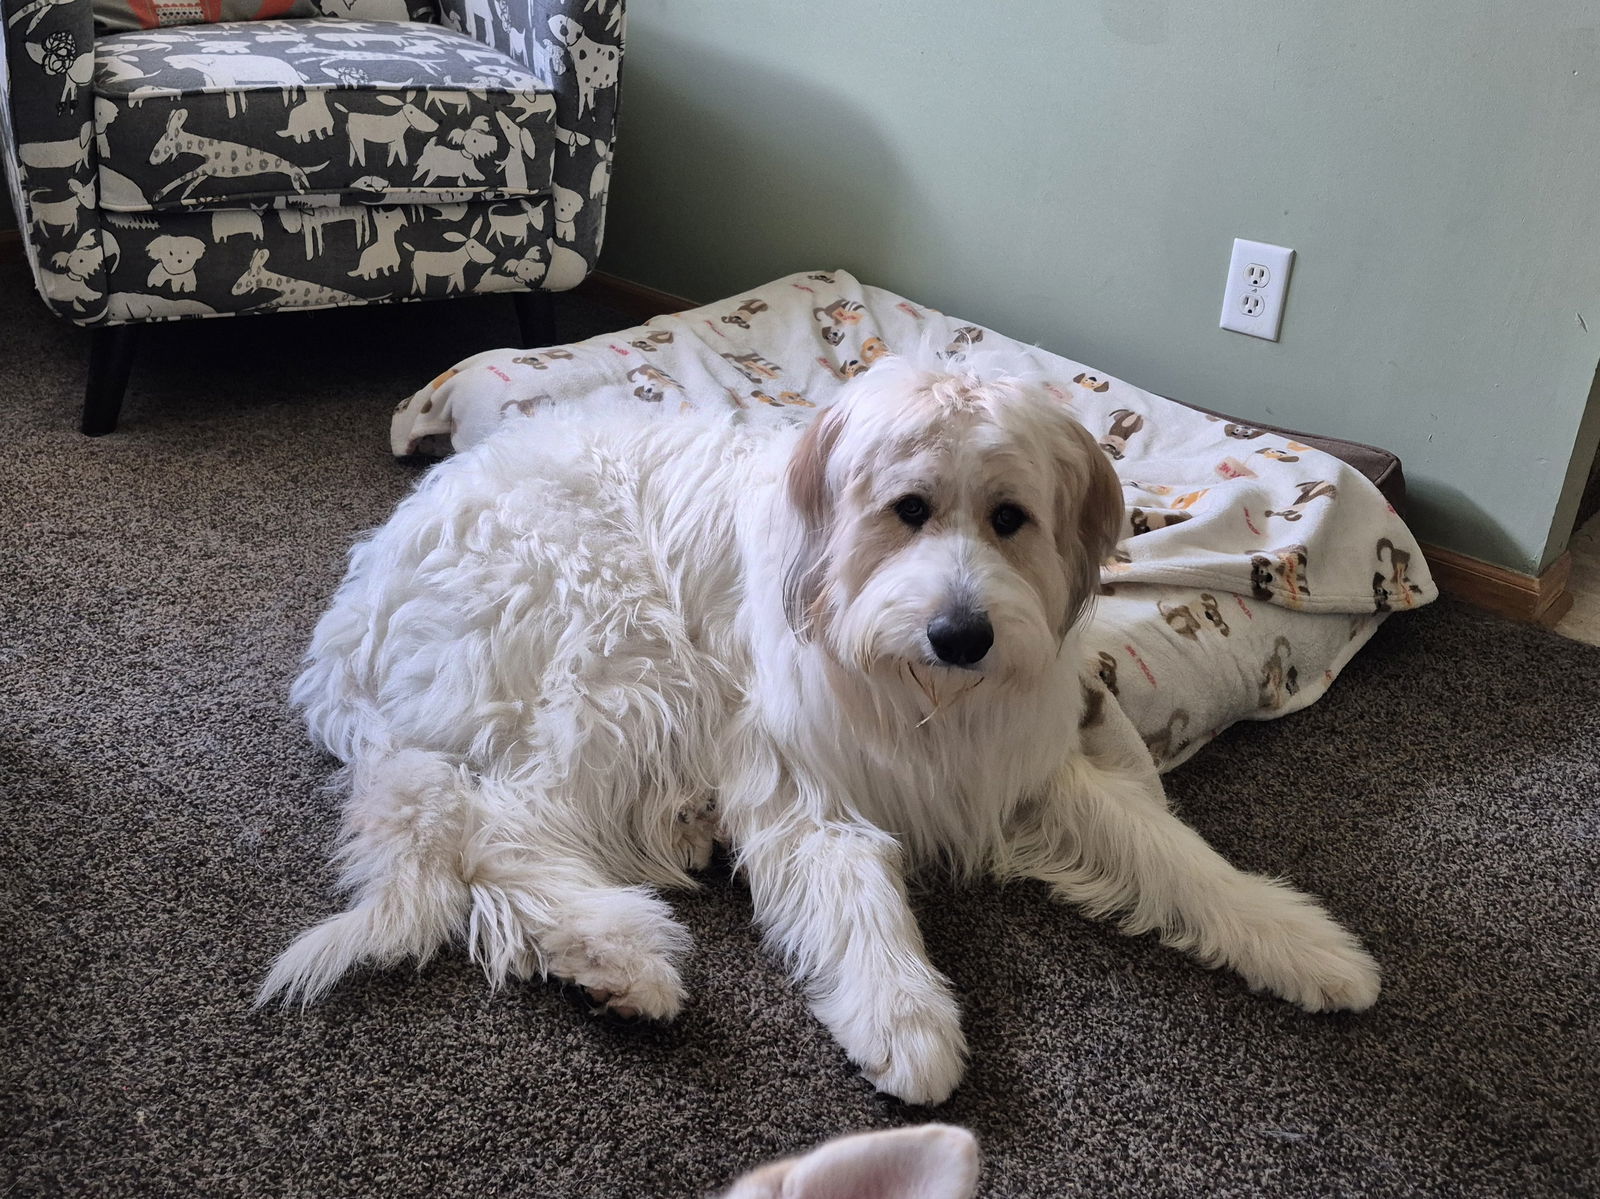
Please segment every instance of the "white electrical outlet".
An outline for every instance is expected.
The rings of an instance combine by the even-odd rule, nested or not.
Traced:
[[[1226,279],[1220,324],[1222,328],[1273,341],[1278,338],[1294,251],[1288,248],[1236,238]]]

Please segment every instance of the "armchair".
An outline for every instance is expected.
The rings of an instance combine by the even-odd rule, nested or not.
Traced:
[[[326,0],[312,0],[320,15],[97,33],[94,0],[0,0],[0,148],[35,287],[55,314],[93,330],[82,430],[93,436],[115,428],[140,327],[149,322],[505,292],[515,297],[527,345],[553,340],[550,293],[577,286],[593,267],[602,243],[624,32],[623,0],[439,0]]]

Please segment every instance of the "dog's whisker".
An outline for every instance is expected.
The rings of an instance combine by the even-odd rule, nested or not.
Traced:
[[[907,664],[913,678],[936,712],[938,708],[937,698],[930,686],[916,671],[914,665]]]

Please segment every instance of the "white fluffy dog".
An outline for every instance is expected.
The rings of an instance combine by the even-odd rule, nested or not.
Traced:
[[[546,974],[579,984],[615,1012],[669,1020],[685,998],[675,962],[688,938],[651,888],[687,885],[718,835],[730,840],[767,936],[803,983],[815,1012],[876,1087],[912,1103],[940,1103],[959,1082],[967,1049],[948,981],[928,962],[903,881],[908,867],[1044,879],[1061,898],[1167,942],[1311,1010],[1366,1008],[1379,991],[1374,962],[1312,899],[1279,882],[1234,870],[1169,811],[1150,757],[1113,699],[1084,687],[1078,628],[1124,520],[1119,483],[1101,450],[1061,403],[1032,381],[986,368],[883,359],[804,431],[591,403],[526,418],[434,469],[384,526],[358,547],[293,692],[317,740],[349,766],[341,861],[353,906],[304,933],[277,961],[260,994],[310,1001],[353,965],[421,959],[462,936],[491,981]]]

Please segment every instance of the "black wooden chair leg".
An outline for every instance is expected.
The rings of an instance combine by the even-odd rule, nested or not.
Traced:
[[[92,330],[87,386],[80,430],[87,436],[100,436],[111,432],[116,428],[128,381],[141,327],[135,323],[98,327]]]
[[[556,328],[554,294],[544,290],[516,293],[513,298],[519,325],[521,340],[521,348],[538,348],[556,344]]]

